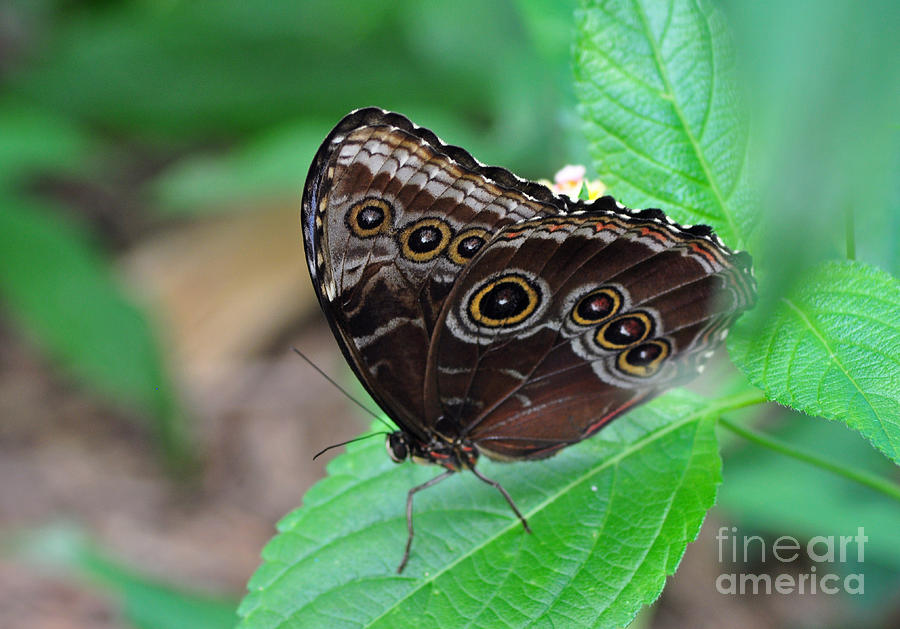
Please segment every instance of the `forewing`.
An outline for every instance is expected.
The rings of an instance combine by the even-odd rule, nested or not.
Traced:
[[[303,194],[302,220],[307,262],[319,300],[346,357],[376,402],[406,429],[423,437],[420,425],[424,420],[423,387],[424,369],[433,328],[454,281],[480,247],[505,225],[536,216],[559,214],[562,202],[545,187],[519,179],[504,169],[483,166],[461,148],[444,145],[432,132],[416,126],[401,115],[372,108],[355,111],[344,118],[324,141],[312,164]]]

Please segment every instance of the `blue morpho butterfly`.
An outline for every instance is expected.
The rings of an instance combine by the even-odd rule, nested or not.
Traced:
[[[345,357],[374,400],[400,428],[387,437],[388,452],[394,459],[441,465],[446,471],[409,492],[407,502],[408,541],[398,572],[406,566],[413,537],[412,495],[464,469],[499,490],[528,531],[527,523],[506,491],[475,468],[480,454],[502,461],[545,458],[590,436],[623,413],[699,373],[737,315],[752,304],[755,295],[749,255],[728,250],[707,225],[679,226],[658,209],[632,211],[608,196],[589,202],[558,196],[539,183],[522,180],[503,168],[484,166],[463,149],[447,144],[401,115],[370,107],[349,113],[329,134],[314,157],[303,192],[302,223],[307,263],[319,301]]]

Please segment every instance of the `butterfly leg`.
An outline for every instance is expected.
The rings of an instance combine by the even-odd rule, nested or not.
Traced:
[[[501,486],[499,482],[489,479],[482,475],[473,465],[470,469],[479,479],[497,489],[504,497],[514,512],[521,522],[526,532],[531,534],[531,531],[525,518],[520,512],[508,492]]]
[[[409,490],[407,498],[406,511],[408,538],[402,560],[397,570],[398,574],[402,572],[408,561],[414,534],[412,515],[413,497],[415,493],[428,488],[447,478],[454,473],[453,470],[448,470],[443,473],[433,478],[428,481]]]

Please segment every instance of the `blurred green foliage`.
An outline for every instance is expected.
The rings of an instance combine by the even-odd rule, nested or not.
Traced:
[[[782,292],[803,269],[825,259],[845,256],[845,213],[854,213],[857,257],[896,275],[900,274],[900,94],[900,64],[894,63],[898,53],[897,32],[900,27],[900,4],[886,0],[876,0],[862,4],[844,0],[816,2],[810,0],[747,2],[728,0],[723,4],[738,46],[745,98],[753,117],[754,165],[766,224],[753,248],[757,258],[771,261],[767,268],[759,268],[764,289],[773,294]]]
[[[234,625],[237,602],[201,592],[175,588],[126,567],[96,548],[78,528],[62,523],[34,531],[18,541],[19,549],[18,558],[28,560],[48,571],[66,574],[92,585],[111,596],[122,617],[137,629],[225,629]]]
[[[569,109],[566,69],[570,30],[571,1],[554,3],[555,26],[551,31],[537,27],[536,16],[511,0],[491,2],[463,0],[450,11],[442,3],[274,0],[263,3],[204,0],[194,2],[122,3],[81,10],[70,8],[45,15],[40,28],[44,45],[8,79],[10,86],[34,103],[100,127],[157,141],[186,142],[213,138],[240,139],[291,121],[318,121],[328,127],[349,110],[369,104],[399,110],[430,126],[442,126],[445,132],[464,130],[462,138],[486,150],[485,159],[506,162],[535,176],[564,158],[567,140],[559,134],[561,112]],[[534,33],[541,35],[540,45],[534,45]],[[452,128],[437,124],[453,120]]]
[[[88,133],[67,117],[29,106],[11,99],[0,99],[0,189],[9,188],[28,175],[37,172],[75,172],[92,150],[92,141]]]
[[[155,419],[164,452],[173,464],[183,463],[186,456],[178,406],[157,345],[143,311],[132,303],[112,275],[104,259],[95,251],[96,243],[85,230],[55,215],[51,208],[6,197],[0,192],[0,231],[4,243],[0,251],[0,280],[6,305],[17,320],[34,335],[36,343],[64,368],[118,402],[131,403]]]
[[[865,594],[847,599],[860,626],[879,626],[877,618],[896,598],[900,568],[900,553],[893,534],[897,527],[898,511],[896,503],[885,499],[884,495],[841,477],[738,439],[723,448],[723,479],[718,498],[719,519],[740,524],[740,535],[762,534],[772,541],[785,533],[806,541],[816,536],[852,535],[862,526],[868,538],[863,563],[852,552],[847,561],[832,564],[831,571],[842,574],[865,573]],[[890,478],[897,468],[885,458],[876,455],[862,436],[838,422],[827,422],[784,409],[774,414],[765,432],[803,451],[813,451],[834,461]]]

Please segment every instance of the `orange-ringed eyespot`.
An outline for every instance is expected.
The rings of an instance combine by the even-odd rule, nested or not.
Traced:
[[[481,248],[487,241],[489,237],[488,232],[482,229],[472,228],[461,232],[454,237],[449,246],[448,251],[448,255],[452,262],[461,265],[466,264]]]
[[[442,252],[451,239],[451,230],[448,224],[440,219],[432,218],[426,218],[413,223],[402,230],[399,236],[399,240],[403,256],[415,262],[423,262],[431,260]]]
[[[367,198],[354,204],[347,214],[346,221],[349,228],[355,235],[361,238],[368,238],[384,232],[390,228],[392,216],[391,205],[382,199],[374,198]]]
[[[524,277],[516,274],[511,274],[489,282],[473,295],[468,306],[469,315],[478,324],[490,327],[503,327],[512,326],[522,322],[535,311],[541,300],[540,291]]]
[[[595,336],[597,343],[605,349],[623,349],[641,342],[653,333],[653,320],[646,312],[637,311],[617,316],[599,328]]]
[[[622,295],[615,288],[605,287],[592,291],[581,298],[571,312],[571,317],[574,322],[581,325],[593,325],[603,321],[614,315],[620,309],[622,302]]]
[[[654,339],[621,352],[617,358],[617,365],[620,370],[628,374],[641,377],[649,377],[656,373],[665,359],[670,353],[669,343],[663,339]]]

